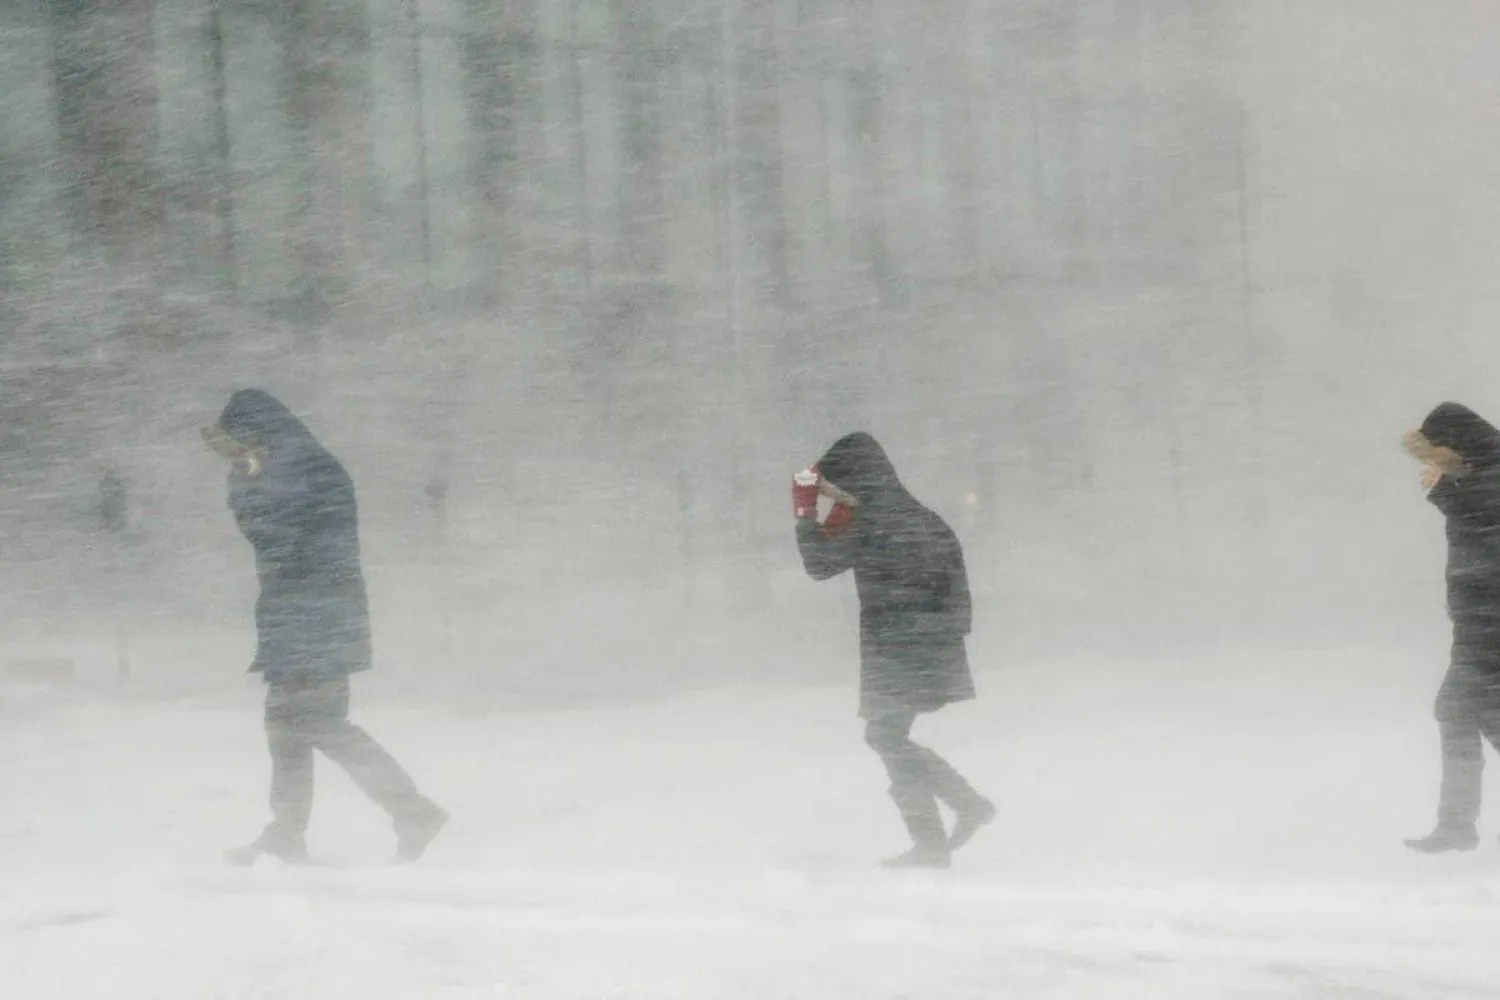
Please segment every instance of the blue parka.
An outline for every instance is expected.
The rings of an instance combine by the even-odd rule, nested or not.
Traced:
[[[303,423],[270,394],[254,389],[235,392],[221,416],[218,427],[234,440],[264,456],[259,464],[236,463],[228,478],[228,503],[240,529],[253,548],[261,590],[254,610],[259,644],[252,670],[261,672],[268,682],[334,679],[372,666],[368,601],[360,564],[357,506],[353,484],[342,465],[319,444]]]

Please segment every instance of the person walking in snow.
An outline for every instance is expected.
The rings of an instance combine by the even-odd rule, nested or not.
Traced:
[[[315,749],[339,764],[369,797],[391,814],[398,839],[397,861],[416,861],[444,825],[448,815],[420,793],[410,777],[382,747],[349,720],[350,674],[372,667],[368,603],[361,569],[355,490],[344,468],[284,405],[266,392],[250,389],[234,393],[216,425],[204,430],[205,441],[230,463],[227,501],[240,529],[253,548],[260,585],[255,614],[259,646],[251,669],[266,681],[265,723],[272,765],[271,823],[254,843],[227,853],[230,862],[249,865],[264,853],[294,864],[307,861],[305,835],[312,807]]]
[[[883,863],[888,867],[949,867],[952,853],[995,817],[995,808],[937,753],[912,741],[909,733],[918,715],[976,696],[964,643],[971,630],[971,598],[961,546],[948,524],[909,494],[881,446],[869,434],[857,432],[838,440],[816,465],[793,478],[793,492],[796,538],[806,572],[819,582],[852,570],[860,603],[861,670],[859,715],[866,721],[866,742],[880,757],[890,779],[890,794],[914,843],[910,850]],[[940,800],[957,814],[954,829],[949,835],[937,806]],[[818,521],[818,495],[833,497],[835,504],[825,521]]]
[[[1453,630],[1450,665],[1436,698],[1435,715],[1439,725],[1442,756],[1442,776],[1436,829],[1425,837],[1405,841],[1408,848],[1426,853],[1474,849],[1479,842],[1476,827],[1481,805],[1484,738],[1500,749],[1500,431],[1464,406],[1446,401],[1429,414],[1419,429],[1406,434],[1403,447],[1423,464],[1421,484],[1445,519],[1448,548],[1446,575],[1447,604]]]

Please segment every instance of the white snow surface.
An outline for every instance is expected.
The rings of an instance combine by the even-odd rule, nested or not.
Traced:
[[[1500,996],[1500,851],[1492,837],[1473,855],[1426,859],[1404,851],[1401,836],[1427,832],[1436,791],[1437,745],[1429,708],[1442,653],[1340,650],[1223,652],[1171,662],[1109,659],[1036,663],[980,673],[981,700],[922,718],[915,735],[948,756],[998,801],[1002,815],[944,873],[886,873],[873,862],[905,845],[876,759],[861,743],[851,687],[731,687],[668,701],[543,713],[468,713],[388,705],[376,683],[357,696],[356,719],[392,750],[454,819],[419,866],[389,868],[390,827],[337,770],[321,760],[311,847],[323,866],[226,868],[219,851],[255,835],[263,822],[267,767],[253,689],[189,701],[93,696],[0,699],[0,996],[19,999],[494,998],[525,1000],[861,1000],[1007,998],[1471,998]]]

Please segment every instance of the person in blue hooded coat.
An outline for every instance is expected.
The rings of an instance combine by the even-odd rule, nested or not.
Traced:
[[[1445,402],[1432,410],[1419,429],[1405,435],[1405,450],[1424,464],[1421,482],[1430,501],[1444,517],[1447,545],[1446,585],[1447,606],[1453,630],[1450,664],[1437,696],[1434,713],[1439,725],[1442,771],[1437,824],[1431,835],[1406,841],[1407,846],[1424,854],[1473,849],[1478,845],[1477,823],[1481,805],[1484,739],[1500,750],[1500,431],[1460,403]]]
[[[207,443],[230,462],[227,501],[239,528],[253,549],[260,588],[255,608],[257,651],[251,669],[266,682],[265,724],[272,763],[271,822],[256,842],[231,852],[229,860],[248,864],[264,853],[293,862],[306,861],[305,835],[313,802],[313,757],[316,749],[340,765],[366,794],[391,814],[398,838],[397,860],[417,859],[446,822],[447,814],[420,793],[408,774],[373,738],[349,720],[350,675],[372,667],[369,608],[360,562],[357,504],[353,483],[341,464],[281,402],[260,389],[235,392],[216,423],[204,431]]]
[[[879,755],[890,779],[890,794],[914,843],[913,849],[884,863],[891,867],[948,867],[952,853],[995,817],[995,809],[948,761],[909,737],[917,716],[976,696],[965,645],[972,623],[971,597],[962,551],[956,535],[938,515],[917,501],[902,483],[885,451],[871,435],[858,431],[837,441],[814,467],[794,478],[793,497],[797,543],[807,574],[820,582],[852,570],[860,605],[860,715],[866,722],[866,742]],[[815,503],[819,491],[837,500],[832,512],[820,524]],[[951,835],[946,831],[937,802],[950,806],[957,818]]]

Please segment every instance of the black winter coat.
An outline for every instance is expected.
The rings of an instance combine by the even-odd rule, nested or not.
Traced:
[[[229,476],[228,502],[240,529],[254,550],[260,587],[255,613],[259,644],[253,670],[262,672],[268,681],[295,679],[334,679],[372,666],[368,603],[360,565],[357,507],[353,484],[342,465],[317,442],[305,426],[277,399],[256,389],[235,392],[220,419],[219,427],[239,443],[264,450],[264,465],[254,473],[237,464]]]
[[[961,547],[949,525],[907,492],[880,445],[868,434],[856,433],[839,440],[818,465],[825,479],[858,499],[853,523],[842,533],[830,536],[810,518],[797,522],[797,540],[807,573],[815,580],[825,580],[853,569],[860,604],[861,668],[860,713],[865,719],[893,712],[928,712],[948,703],[976,697],[964,644],[973,620],[970,593]]]
[[[1448,553],[1446,573],[1448,610],[1454,625],[1455,657],[1487,672],[1500,672],[1500,431],[1469,409],[1455,403],[1443,403],[1426,418],[1420,431],[1432,444],[1450,448],[1462,457],[1469,469],[1459,477],[1444,475],[1427,497],[1445,516]]]

